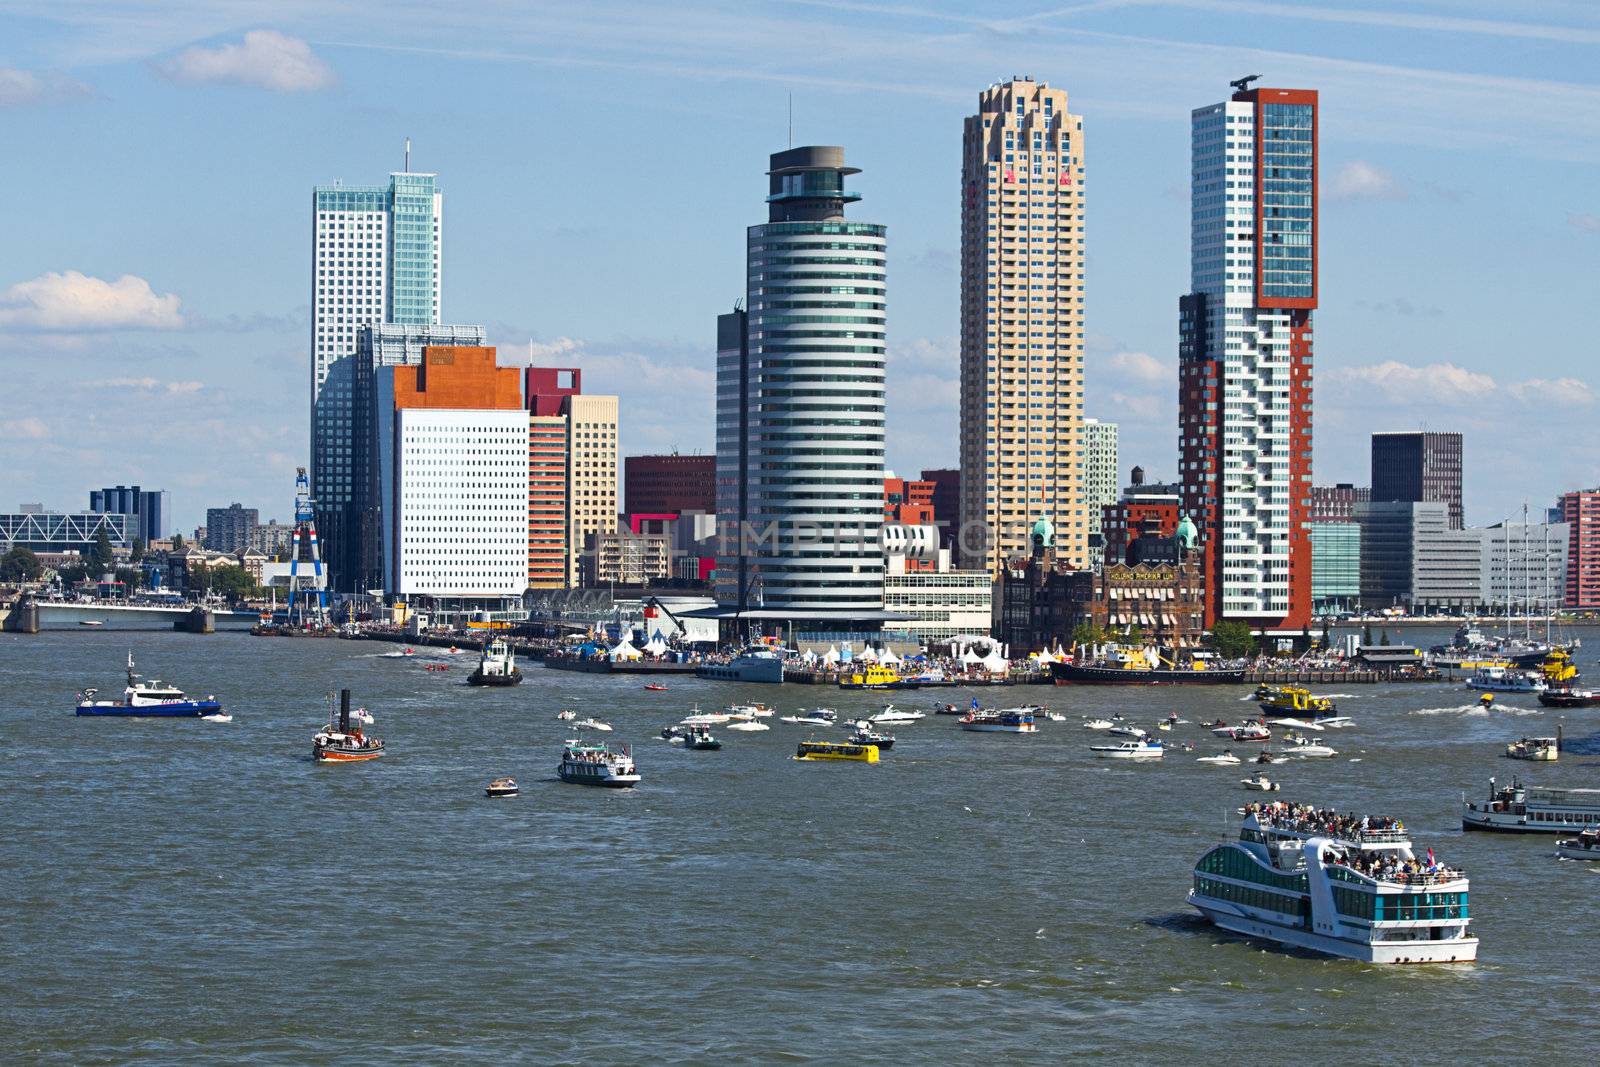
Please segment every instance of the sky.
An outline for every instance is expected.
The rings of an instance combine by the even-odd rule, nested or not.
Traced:
[[[1367,482],[1370,431],[1423,428],[1464,432],[1467,521],[1483,525],[1600,480],[1595,314],[1600,276],[1600,10],[1585,2],[1114,0],[984,2],[832,0],[709,3],[302,0],[0,0],[0,178],[6,191],[0,246],[0,511],[24,502],[81,510],[92,487],[131,483],[168,490],[183,530],[234,500],[285,520],[292,512],[294,467],[307,463],[311,188],[318,183],[384,184],[411,137],[413,169],[437,172],[444,195],[443,321],[485,325],[503,361],[582,366],[586,391],[621,395],[623,453],[712,451],[715,318],[743,295],[744,227],[763,221],[767,154],[794,144],[842,144],[858,175],[852,217],[889,226],[888,464],[900,475],[957,464],[959,185],[962,122],[987,84],[1022,74],[1064,89],[1084,120],[1087,208],[1087,413],[1121,426],[1121,468],[1175,475],[1177,301],[1188,285],[1188,113],[1226,98],[1229,79],[1261,73],[1262,84],[1321,92],[1320,306],[1315,315],[1315,482]]]

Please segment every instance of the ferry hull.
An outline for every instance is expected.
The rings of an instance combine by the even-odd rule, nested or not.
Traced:
[[[631,788],[641,780],[639,775],[608,776],[604,777],[572,774],[564,768],[558,768],[558,776],[565,782],[589,786],[617,788]]]
[[[1000,732],[1022,734],[1020,733],[1037,733],[1037,724],[1018,724],[1014,725],[1000,724],[970,723],[959,723],[961,729],[973,732]]]
[[[1213,685],[1242,684],[1244,680],[1244,669],[1219,669],[1199,671],[1163,669],[1132,670],[1118,668],[1055,663],[1050,665],[1052,679],[1056,685]]]
[[[1528,834],[1572,834],[1592,826],[1600,825],[1600,818],[1586,822],[1575,821],[1565,822],[1527,822],[1521,816],[1506,814],[1496,816],[1465,812],[1462,817],[1462,827],[1464,831],[1480,831]]]
[[[520,671],[508,675],[502,674],[482,674],[475,671],[467,680],[467,685],[483,687],[509,687],[522,683],[523,677]]]
[[[123,704],[97,703],[83,703],[76,706],[76,715],[81,716],[156,718],[194,718],[219,713],[222,709],[219,701],[185,701],[165,704],[134,706]]]
[[[1479,941],[1474,937],[1429,941],[1361,943],[1332,938],[1299,929],[1282,926],[1262,918],[1230,912],[1226,908],[1195,897],[1191,894],[1189,902],[1214,925],[1239,935],[1343,958],[1378,964],[1417,964],[1473,962],[1476,958]]]

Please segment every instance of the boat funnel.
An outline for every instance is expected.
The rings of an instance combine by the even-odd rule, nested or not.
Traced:
[[[350,730],[351,694],[349,689],[340,689],[340,707],[339,728],[341,733],[348,734]]]

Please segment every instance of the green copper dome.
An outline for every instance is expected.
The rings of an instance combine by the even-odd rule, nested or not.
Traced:
[[[1043,547],[1053,547],[1054,527],[1047,517],[1041,515],[1032,528],[1032,536],[1037,543]]]
[[[1193,549],[1197,538],[1197,528],[1186,513],[1181,518],[1176,530],[1176,535],[1185,550]]]

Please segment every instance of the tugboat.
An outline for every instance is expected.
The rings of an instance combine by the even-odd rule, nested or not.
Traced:
[[[615,753],[603,742],[589,743],[574,739],[566,743],[558,769],[558,774],[562,781],[583,785],[631,788],[642,779],[627,747]]]
[[[516,665],[514,652],[504,637],[496,637],[485,644],[477,667],[467,680],[469,685],[478,686],[508,687],[518,685],[522,680],[522,673]]]
[[[502,777],[491,781],[485,789],[486,796],[490,798],[513,797],[519,795],[519,786],[513,777]]]
[[[683,736],[683,743],[686,749],[701,750],[719,750],[722,746],[722,741],[714,737],[706,725],[685,727],[686,732]]]
[[[351,727],[350,689],[341,689],[339,700],[339,714],[336,722],[330,713],[330,722],[313,738],[313,759],[319,763],[361,762],[380,758],[385,752],[384,742],[365,735],[359,726]]]
[[[201,700],[189,700],[182,690],[155,679],[141,681],[135,670],[134,658],[130,650],[127,659],[127,684],[121,701],[95,701],[98,690],[90,688],[80,694],[75,714],[82,716],[202,718],[221,714],[221,705],[213,695]]]

